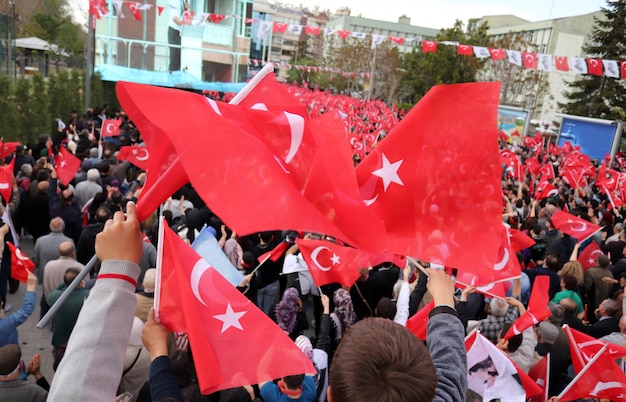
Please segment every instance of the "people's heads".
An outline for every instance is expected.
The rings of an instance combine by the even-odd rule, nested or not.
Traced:
[[[115,205],[120,205],[122,200],[122,193],[119,191],[115,191],[111,193],[110,197],[111,199],[111,203]]]
[[[390,298],[386,297],[382,297],[377,304],[375,310],[375,316],[378,317],[393,320],[395,316],[397,310],[396,303],[391,300]]]
[[[95,221],[98,223],[104,223],[109,219],[112,217],[111,213],[109,209],[105,207],[99,207],[96,211],[95,217]]]
[[[300,374],[296,375],[286,376],[282,378],[282,382],[286,389],[293,391],[299,390],[304,380],[305,375],[303,374]]]
[[[62,218],[58,217],[51,219],[49,226],[50,230],[54,233],[59,233],[63,232],[65,228],[65,224]]]
[[[76,267],[71,267],[67,269],[66,270],[64,274],[64,278],[63,278],[65,286],[69,286],[76,277],[80,273],[80,269]],[[77,286],[81,288],[82,285]]]
[[[71,189],[69,187],[61,192],[63,202],[68,203],[68,204],[72,202],[74,197],[74,195]]]
[[[523,334],[520,333],[508,339],[507,348],[508,352],[512,353],[518,350],[522,343],[523,339]],[[504,338],[505,334],[508,332],[512,325],[512,323],[504,323],[503,327],[498,335],[498,341]]]
[[[563,306],[562,305],[550,302],[548,305],[548,307],[551,313],[551,316],[549,317],[549,321],[554,324],[560,326],[564,318],[565,310]],[[576,305],[574,301],[574,310],[576,309]],[[572,299],[567,299],[570,300]]]
[[[21,350],[20,346],[14,344],[11,344],[0,347],[0,377],[5,380],[14,380],[19,376],[21,356]]]
[[[87,171],[87,180],[92,182],[96,182],[100,176],[99,170],[94,168],[92,168]]]
[[[263,244],[271,242],[274,238],[274,233],[270,231],[265,231],[267,232],[262,232],[258,235],[261,242]]]
[[[564,298],[559,301],[559,305],[563,307],[564,311],[564,313],[569,315],[575,313],[577,309],[577,302],[572,299],[568,298]]]
[[[59,253],[61,257],[67,257],[71,258],[75,256],[75,246],[73,242],[74,241],[65,241],[67,242],[62,242],[59,247]]]
[[[33,169],[32,165],[27,163],[24,163],[20,168],[20,175],[23,177],[29,177],[32,175]]]
[[[567,273],[563,273],[561,277],[561,286],[563,290],[567,290],[574,291],[577,289],[578,280],[572,275]]]
[[[368,318],[353,325],[344,336],[337,350],[330,370],[328,394],[330,402],[340,402],[369,400],[376,401],[430,401],[434,396],[437,383],[437,376],[431,357],[423,343],[408,330],[392,321],[380,318]]]
[[[337,316],[341,322],[343,327],[344,331],[352,325],[356,320],[356,315],[353,309],[353,305],[350,293],[346,289],[340,288],[334,292],[333,296],[333,300],[335,308],[334,312]]]
[[[145,293],[154,293],[156,277],[156,269],[154,268],[150,268],[145,272],[142,284]]]
[[[503,317],[506,313],[508,309],[509,305],[507,304],[505,300],[498,298],[493,298],[490,303],[490,306],[491,314],[496,317]]]
[[[610,317],[614,316],[617,310],[617,303],[612,299],[606,299],[601,302],[599,306],[596,310],[596,315],[598,318],[603,317]]]
[[[566,273],[571,275],[575,278],[578,283],[582,283],[584,276],[584,271],[581,263],[577,261],[567,261],[559,272],[559,275],[562,277]]]
[[[544,266],[549,269],[555,272],[558,271],[559,266],[559,262],[558,257],[554,256],[555,255],[547,254],[544,260]]]
[[[296,316],[301,307],[301,302],[299,298],[299,294],[297,288],[287,288],[284,293],[280,302],[276,305],[275,310],[278,325],[283,331],[290,332],[294,329],[296,321]]]
[[[536,331],[539,337],[538,341],[541,343],[550,344],[554,344],[558,337],[559,333],[558,327],[551,323],[547,321],[542,321],[536,329]]]
[[[597,259],[597,263],[600,268],[608,268],[610,261],[609,257],[603,254],[600,254]]]
[[[45,194],[47,194],[49,186],[49,182],[47,181],[41,181],[37,183],[37,189],[38,193]]]
[[[622,273],[620,276],[619,281],[619,285],[621,288],[626,287],[626,273]]]

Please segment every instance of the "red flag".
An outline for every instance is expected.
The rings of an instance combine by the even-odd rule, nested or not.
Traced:
[[[543,389],[543,394],[539,395],[529,398],[528,402],[543,402],[549,400],[549,393],[550,364],[549,360],[551,355],[548,353],[532,367],[528,373],[529,377],[537,383],[537,385]]]
[[[164,9],[164,7],[162,6],[157,6],[157,13],[159,17],[162,13]]]
[[[542,394],[543,389],[511,360],[506,354],[476,330],[467,337],[465,342],[467,353],[468,387],[483,397],[483,400],[488,401],[495,399],[505,400],[509,402],[525,402],[527,398]],[[480,366],[484,366],[487,361],[492,366],[485,371],[491,371],[489,381],[479,374]]]
[[[337,34],[341,39],[346,40],[349,35],[350,35],[350,31],[346,30],[339,30],[338,29]]]
[[[216,24],[219,23],[226,18],[226,15],[210,13],[209,18],[211,22]]]
[[[431,53],[436,53],[437,49],[437,42],[435,41],[423,40],[422,43],[422,52],[424,53],[433,52]]]
[[[553,166],[549,163],[541,167],[542,168],[538,171],[542,176],[542,180],[554,179],[555,175]]]
[[[473,56],[473,50],[472,46],[466,45],[458,45],[457,48],[457,54],[460,55],[464,55]]]
[[[64,147],[61,147],[55,159],[55,165],[57,173],[58,179],[63,185],[68,185],[74,177],[79,170],[81,165],[80,159],[75,156]]]
[[[626,79],[626,61],[622,61],[621,64],[621,77],[622,79]]]
[[[564,171],[561,174],[563,182],[564,182],[573,188],[577,188],[580,187],[580,184],[582,177],[580,174],[580,172],[574,169],[569,168]]]
[[[555,56],[556,64],[556,70],[559,71],[567,72],[569,71],[568,58],[565,56]]]
[[[572,361],[575,372],[579,373],[582,369],[594,356],[600,352],[605,345],[609,346],[605,349],[603,353],[608,355],[613,361],[626,355],[626,347],[608,343],[578,331],[564,324],[563,328],[568,336]]]
[[[8,165],[0,166],[0,194],[4,200],[7,205],[11,198],[12,192],[13,178],[14,180],[13,171],[13,164]]]
[[[313,278],[317,286],[320,286],[331,283],[340,283],[342,286],[351,287],[360,276],[359,269],[369,265],[368,256],[359,250],[354,248],[340,246],[334,243],[322,240],[308,240],[296,239],[297,244]]]
[[[542,181],[537,187],[535,194],[535,198],[538,200],[542,200],[542,199],[554,197],[558,195],[558,189],[553,185],[547,181]]]
[[[484,295],[487,297],[491,298],[495,297],[500,298],[506,298],[506,291],[504,286],[504,282],[495,282],[476,287],[476,292]],[[469,280],[467,280],[470,276],[466,276],[464,273],[460,275],[457,274],[455,286],[460,289],[464,289],[470,286],[475,286],[476,281],[481,280],[475,276]]]
[[[537,158],[527,158],[525,164],[529,171],[532,175],[538,175],[541,169],[541,164],[539,163]]]
[[[403,269],[406,265],[406,258],[402,256],[399,256],[395,254],[386,252],[376,255],[371,255],[369,261],[370,265],[374,267],[381,264],[385,262],[389,262]]]
[[[288,27],[288,24],[284,23],[276,22],[274,22],[272,31],[275,33],[285,33]]]
[[[140,146],[124,146],[121,147],[117,157],[120,160],[128,160],[129,162],[143,170],[147,170],[149,165],[149,153],[146,147]]]
[[[473,83],[433,87],[390,133],[355,169],[363,198],[384,223],[387,230],[387,251],[401,255],[412,255],[422,260],[459,268],[467,267],[477,270],[492,270],[496,262],[501,222],[501,192],[499,156],[497,150],[497,127],[487,122],[496,119],[499,89],[499,83]],[[450,113],[462,117],[462,125],[449,119]],[[481,199],[480,203],[466,203],[460,200],[476,199]],[[419,157],[408,150],[418,150]]]
[[[434,299],[406,321],[406,328],[410,331],[419,339],[425,341],[427,336],[427,326],[429,318],[430,313],[434,307]]]
[[[320,27],[305,26],[305,34],[312,35],[320,35],[321,32]]]
[[[552,221],[556,228],[562,232],[568,234],[580,242],[582,242],[601,229],[601,227],[565,212],[561,211],[556,211],[552,217]]]
[[[603,75],[603,71],[602,62],[600,59],[589,58],[588,60],[587,58],[588,69],[588,73],[592,75],[601,76]]]
[[[537,69],[537,66],[538,62],[536,53],[528,52],[522,52],[523,60],[523,64],[524,68],[529,69]]]
[[[280,258],[285,252],[289,247],[289,243],[285,242],[281,242],[273,249],[259,256],[258,261],[261,262],[269,258],[271,261],[275,262],[279,260]]]
[[[35,265],[29,258],[24,255],[20,249],[15,247],[11,242],[6,242],[11,252],[11,277],[22,282],[26,283],[28,278],[28,273],[32,273]]]
[[[585,271],[590,268],[597,266],[597,260],[598,256],[603,254],[599,246],[594,242],[592,242],[583,249],[580,253],[578,257],[578,261],[580,262],[583,267]]]
[[[201,392],[207,394],[226,389],[268,381],[290,375],[315,373],[315,369],[310,361],[279,327],[168,228],[161,224],[164,229],[159,245],[159,257],[156,301],[159,321],[170,331],[187,332],[192,349],[202,357],[194,360]]]
[[[116,136],[120,135],[120,126],[122,122],[121,118],[116,119],[105,119],[102,124],[101,133],[101,137],[109,137]]]
[[[139,3],[133,2],[128,2],[127,0],[126,4],[133,15],[133,16],[137,21],[141,21],[142,17],[141,16],[141,11],[138,9]]]
[[[19,142],[1,142],[2,146],[0,150],[0,159],[3,159],[12,154],[17,151],[16,150],[17,146],[21,145],[21,143]]]
[[[506,53],[501,49],[491,48],[489,49],[490,51],[492,60],[502,60],[507,58]]]
[[[550,311],[547,307],[550,300],[549,295],[550,277],[546,275],[539,275],[535,277],[530,297],[527,311],[515,321],[503,338],[507,340],[514,336],[535,325],[547,318],[551,315]]]
[[[572,401],[584,398],[592,398],[601,400],[622,401],[626,401],[626,377],[624,373],[610,356],[604,352],[608,345],[605,345],[578,373],[576,376],[559,395],[559,401]]]
[[[405,38],[393,36],[389,36],[389,40],[399,45],[403,45],[405,40],[403,39]]]
[[[520,251],[527,248],[532,247],[536,242],[530,237],[521,231],[516,229],[511,228],[507,228],[509,233],[509,238],[512,250],[516,252]]]

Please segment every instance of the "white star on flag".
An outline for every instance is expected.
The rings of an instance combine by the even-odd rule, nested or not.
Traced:
[[[137,155],[138,153],[139,152],[135,149],[133,149],[132,152],[133,155]]]
[[[240,321],[241,317],[247,313],[247,311],[235,312],[232,308],[232,306],[228,303],[226,311],[224,314],[214,315],[213,317],[218,320],[222,321],[222,326],[221,333],[224,333],[228,328],[233,327],[238,329],[243,330]]]
[[[386,192],[389,185],[393,182],[404,186],[404,184],[397,173],[404,160],[401,160],[391,163],[383,152],[382,157],[383,166],[379,169],[372,172],[372,174],[379,177],[383,180],[384,190]]]
[[[593,258],[589,258],[588,261],[589,264],[593,264],[595,262]]]
[[[62,166],[60,167],[65,167],[66,163],[65,161],[62,161],[60,165]]]
[[[340,263],[340,257],[337,255],[333,253],[333,257],[330,259],[333,265],[336,265]]]

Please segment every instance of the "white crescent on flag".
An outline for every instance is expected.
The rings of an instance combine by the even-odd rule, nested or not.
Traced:
[[[332,266],[324,266],[320,264],[318,260],[318,256],[321,251],[326,250],[330,251],[331,250],[327,247],[323,246],[318,246],[312,251],[311,256],[312,261],[313,261],[317,268],[325,272],[330,270]]]

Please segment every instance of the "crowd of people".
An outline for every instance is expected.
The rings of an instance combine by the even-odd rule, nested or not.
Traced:
[[[19,309],[5,303],[7,292],[14,292],[20,284],[11,278],[11,253],[3,249],[0,283],[0,400],[113,400],[117,395],[135,401],[362,401],[461,401],[477,394],[469,387],[465,336],[476,328],[526,373],[545,355],[550,354],[549,396],[557,397],[574,377],[569,341],[563,325],[613,344],[626,347],[626,233],[623,223],[626,211],[612,206],[609,197],[595,183],[603,178],[594,172],[586,183],[573,187],[560,178],[566,154],[501,140],[499,144],[523,164],[533,157],[557,173],[549,181],[558,190],[548,198],[536,199],[538,176],[530,171],[516,178],[503,169],[503,222],[526,233],[535,243],[517,254],[522,268],[521,277],[506,285],[509,298],[488,297],[472,286],[457,290],[451,277],[436,267],[416,269],[419,264],[395,265],[396,259],[362,267],[355,283],[347,288],[335,283],[317,287],[306,270],[283,275],[286,267],[304,263],[294,239],[304,234],[276,231],[238,236],[215,216],[189,184],[180,189],[161,207],[166,224],[190,242],[201,228],[209,225],[231,263],[246,276],[238,289],[275,322],[314,363],[316,376],[296,375],[201,396],[193,361],[202,358],[202,351],[191,352],[184,334],[170,333],[153,317],[159,221],[156,212],[144,222],[137,221],[135,206],[147,174],[116,155],[121,146],[141,144],[141,135],[122,111],[112,112],[105,107],[79,117],[73,114],[55,136],[42,135],[36,145],[20,146],[5,161],[15,160],[12,198],[2,207],[6,223],[0,229],[6,241],[33,236],[35,273],[29,275],[24,303]],[[50,385],[40,372],[40,356],[22,356],[19,339],[20,325],[33,313],[38,292],[41,318],[95,255],[98,261],[56,312],[51,327],[55,375]],[[549,276],[550,318],[506,340],[504,335],[528,306],[531,290],[538,276]],[[334,102],[350,112],[348,131],[376,135],[367,145],[372,148],[398,120],[392,113],[372,122],[372,108],[337,97]],[[557,229],[550,216],[562,209],[604,228],[592,238],[580,242]],[[69,185],[61,185],[50,155],[63,146],[81,159],[81,167]],[[425,344],[405,327],[407,321],[432,301]],[[97,130],[106,114],[124,119],[120,136],[98,140]],[[594,242],[600,249],[587,270],[578,260],[580,251]],[[261,257],[286,240],[291,245],[282,257],[260,262]],[[322,114],[326,106],[316,97],[301,97],[313,112]],[[26,379],[32,373],[37,383]]]

